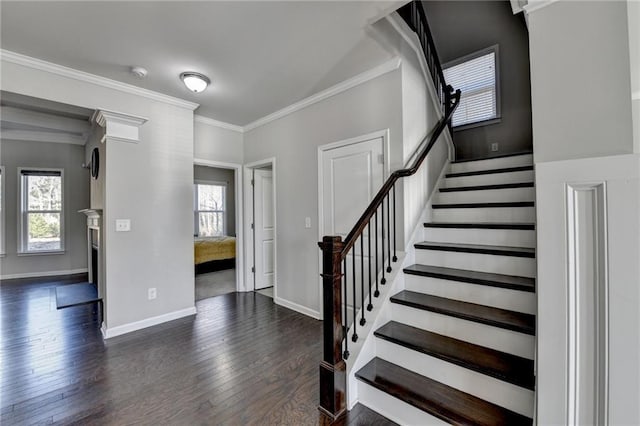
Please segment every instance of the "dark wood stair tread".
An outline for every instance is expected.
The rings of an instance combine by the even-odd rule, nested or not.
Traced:
[[[446,178],[471,176],[492,174],[505,173],[524,171],[528,171],[533,170],[533,165],[529,165],[525,166],[522,166],[492,169],[479,170],[475,171],[461,172],[449,173],[445,175]]]
[[[526,207],[534,207],[534,202],[532,201],[518,202],[487,202],[465,203],[457,203],[435,204],[431,205],[433,209],[470,208],[503,208]]]
[[[535,383],[535,378],[533,373],[534,365],[533,361],[522,357],[488,348],[393,321],[392,320],[374,332],[377,337],[408,348],[501,380],[534,391]]]
[[[424,223],[424,227],[431,228],[444,228],[467,229],[495,229],[518,230],[535,230],[535,223],[492,223],[488,222],[470,223],[460,223],[438,222],[428,222]]]
[[[511,157],[527,155],[531,155],[534,153],[531,151],[522,151],[522,152],[503,154],[488,157],[480,158],[476,158],[459,160],[455,160],[450,163],[457,164],[471,162],[489,160]]]
[[[465,302],[406,290],[404,290],[391,297],[391,302],[415,308],[485,324],[501,328],[531,335],[535,335],[535,315],[528,314],[482,305]]]
[[[517,257],[535,258],[535,249],[531,248],[486,245],[470,244],[447,243],[435,242],[428,242],[426,241],[414,244],[414,248],[421,249],[456,252],[483,254],[497,255]]]
[[[455,425],[532,425],[532,419],[453,388],[378,358],[374,358],[355,374],[358,379],[431,415]]]
[[[535,279],[533,278],[491,273],[426,265],[414,264],[402,270],[408,274],[449,280],[489,286],[522,291],[535,292]]]
[[[523,188],[529,188],[534,187],[534,182],[523,182],[519,183],[512,183],[500,184],[486,185],[468,186],[452,187],[440,188],[438,192],[462,192],[467,191],[490,190],[506,189]]]

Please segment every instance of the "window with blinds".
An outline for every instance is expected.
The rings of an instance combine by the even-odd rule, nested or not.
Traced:
[[[494,119],[499,117],[497,66],[497,45],[472,54],[445,65],[443,70],[446,83],[457,89],[461,89],[461,96],[460,103],[452,118],[453,128]]]
[[[63,233],[63,171],[59,169],[19,169],[20,179],[21,212],[20,217],[20,252],[25,253],[62,251],[64,248]]]

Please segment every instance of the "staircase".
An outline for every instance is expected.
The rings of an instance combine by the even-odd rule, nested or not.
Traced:
[[[524,154],[493,159],[452,163],[431,207],[431,221],[424,224],[423,241],[414,245],[416,263],[404,269],[404,289],[390,298],[391,320],[375,331],[375,357],[357,372],[359,402],[401,424],[425,425],[444,422],[453,424],[508,425],[533,424],[535,389],[534,365],[536,314],[535,276],[536,272],[535,249],[536,245],[532,154]]]

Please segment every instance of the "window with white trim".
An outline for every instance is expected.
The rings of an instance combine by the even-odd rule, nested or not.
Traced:
[[[38,253],[55,252],[64,250],[63,171],[59,169],[31,169],[19,168],[21,210],[20,215],[19,244],[21,253]]]
[[[226,184],[206,182],[196,182],[194,185],[194,231],[195,235],[202,237],[222,236],[226,234]]]
[[[448,63],[444,65],[443,70],[446,83],[454,88],[462,91],[459,105],[452,117],[452,123],[453,127],[467,126],[473,124],[480,125],[484,122],[499,118],[500,112],[498,74],[497,70],[498,56],[498,46],[496,45]]]

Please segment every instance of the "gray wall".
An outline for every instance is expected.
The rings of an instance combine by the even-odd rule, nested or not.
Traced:
[[[236,236],[235,211],[235,203],[236,195],[234,170],[230,169],[225,169],[198,165],[194,165],[194,180],[199,181],[227,182],[226,203],[226,217],[227,223],[226,230],[226,234],[232,236]]]
[[[320,306],[319,293],[318,204],[318,146],[390,128],[391,161],[392,169],[400,166],[402,162],[402,128],[401,77],[400,70],[396,70],[291,114],[252,130],[244,134],[244,148],[245,164],[275,156],[277,231],[277,297],[317,313]],[[311,228],[305,229],[304,223],[305,217],[311,217]]]
[[[206,121],[196,119],[194,122],[194,159],[212,160],[222,162],[241,164],[243,163],[243,134],[240,132],[223,128],[210,124]]]
[[[531,70],[533,93],[534,155],[536,163],[541,162],[622,154],[633,152],[631,104],[631,85],[627,20],[627,6],[625,2],[593,2],[571,4],[560,2],[530,15],[531,41]],[[572,22],[571,28],[567,29],[566,22]]]
[[[89,171],[81,167],[85,160],[85,146],[67,144],[0,140],[1,165],[5,167],[5,208],[6,256],[0,259],[0,273],[3,278],[19,275],[58,272],[65,274],[71,271],[78,272],[87,268],[86,216],[78,211],[89,207]],[[17,173],[18,167],[64,168],[64,254],[32,255],[18,256],[18,217],[19,179]]]
[[[498,123],[454,132],[457,159],[481,158],[496,155],[532,150],[531,99],[528,36],[527,29],[521,15],[513,16],[509,1],[423,1],[438,53],[443,64],[495,44],[499,45],[500,100],[502,120]],[[491,152],[490,145],[495,142],[499,143],[499,152]],[[566,99],[562,95],[562,103]]]

